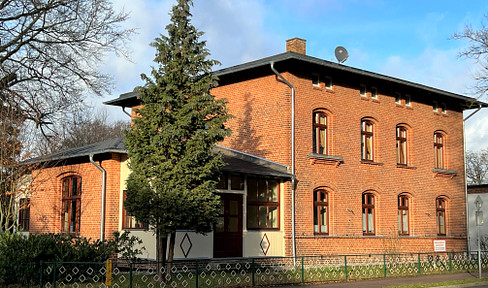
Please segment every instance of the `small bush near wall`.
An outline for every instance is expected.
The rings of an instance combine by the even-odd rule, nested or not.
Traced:
[[[101,262],[106,260],[112,255],[120,251],[127,250],[127,236],[120,235],[124,241],[120,241],[121,237],[117,233],[115,240],[105,241],[87,239],[63,234],[34,234],[26,236],[16,233],[12,234],[6,232],[0,235],[0,286],[5,286],[14,284],[29,285],[39,281],[39,266],[41,262]]]

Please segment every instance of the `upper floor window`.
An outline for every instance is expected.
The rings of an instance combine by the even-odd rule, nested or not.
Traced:
[[[367,95],[367,90],[366,85],[361,84],[360,87],[360,96],[362,97],[366,97]]]
[[[374,160],[373,149],[374,149],[373,144],[373,122],[369,120],[362,120],[361,123],[361,159],[364,160],[372,161]]]
[[[328,226],[329,220],[329,196],[326,190],[321,189],[314,191],[314,234],[329,234],[329,224]]]
[[[436,214],[437,234],[442,236],[446,235],[446,200],[442,198],[437,198],[436,201]]]
[[[147,229],[148,225],[142,222],[138,221],[135,217],[130,215],[126,210],[124,205],[122,205],[122,228],[125,229]],[[123,200],[125,203],[126,199],[126,191],[123,191]]]
[[[371,98],[375,100],[379,99],[378,98],[378,93],[377,88],[373,87],[371,87]]]
[[[29,231],[30,208],[30,198],[21,198],[19,202],[19,210],[18,223],[20,227],[21,231]]]
[[[330,77],[325,77],[324,80],[325,84],[325,88],[330,90],[331,89],[333,88],[332,83],[332,78]]]
[[[439,108],[438,106],[438,102],[437,101],[433,101],[433,106],[432,104],[433,110],[433,112],[437,113]]]
[[[442,134],[438,132],[434,133],[434,143],[435,163],[435,168],[440,169],[444,169],[444,138]]]
[[[273,179],[259,178],[250,177],[248,178],[247,219],[247,225],[248,229],[279,229],[279,184],[277,180]]]
[[[398,227],[399,235],[409,235],[409,198],[405,195],[400,195],[398,198]]]
[[[407,165],[407,130],[405,127],[401,126],[397,126],[396,129],[396,138],[397,158],[397,164],[403,165]]]
[[[375,235],[375,199],[374,194],[370,193],[363,193],[362,198],[362,215],[363,231],[363,235]]]
[[[312,83],[314,87],[320,87],[320,80],[319,75],[314,73],[313,75],[312,73]]]
[[[395,92],[395,103],[400,105],[402,102],[401,94],[397,92],[396,94]]]
[[[443,114],[447,114],[447,107],[445,103],[442,103],[441,106],[441,113]]]
[[[62,180],[62,216],[61,214],[62,231],[63,233],[74,234],[78,235],[80,231],[81,209],[81,192],[82,194],[81,186],[82,182],[81,177],[77,176],[68,176]]]
[[[410,107],[411,105],[411,96],[409,95],[405,95],[405,106],[406,106]]]
[[[321,112],[314,112],[313,115],[313,152],[320,154],[327,154],[328,150],[327,143],[327,117],[325,113]]]

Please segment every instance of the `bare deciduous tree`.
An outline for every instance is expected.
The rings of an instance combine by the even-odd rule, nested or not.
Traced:
[[[80,147],[94,143],[101,142],[110,139],[124,136],[124,132],[130,128],[130,120],[126,121],[120,120],[112,122],[108,120],[108,115],[105,111],[101,112],[97,112],[93,108],[89,108],[82,111],[78,111],[72,114],[72,118],[65,124],[57,128],[55,132],[55,136],[50,137],[50,139],[42,138],[37,144],[34,150],[34,154],[38,156],[45,155],[72,148]]]
[[[0,86],[0,98],[2,102],[9,99],[18,104],[25,119],[30,120],[46,135],[45,129],[58,120],[59,112],[72,111],[81,103],[87,92],[100,95],[108,91],[111,86],[110,78],[98,71],[99,64],[108,51],[127,55],[126,42],[133,30],[125,29],[119,25],[129,17],[125,12],[118,13],[114,10],[109,0],[1,0],[0,5]]]
[[[467,40],[471,43],[467,48],[459,53],[459,56],[463,58],[470,58],[475,60],[481,65],[481,71],[478,72],[476,76],[475,93],[479,94],[480,98],[488,92],[488,28],[485,23],[481,23],[480,28],[476,29],[471,26],[473,25],[465,25],[463,32],[458,32],[453,35],[453,39],[463,40]],[[468,104],[474,105],[476,103],[473,102]],[[488,20],[488,14],[484,17]]]
[[[467,180],[468,184],[473,184],[477,185],[481,184],[486,183],[488,170],[488,149],[484,149],[478,152],[468,151],[466,154],[466,172]]]

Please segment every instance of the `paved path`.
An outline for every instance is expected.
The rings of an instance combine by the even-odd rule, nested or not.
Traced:
[[[410,284],[432,283],[436,283],[448,281],[471,279],[475,279],[478,278],[478,273],[456,273],[454,274],[430,275],[415,277],[394,278],[378,279],[373,280],[353,281],[337,283],[323,284],[312,284],[301,286],[280,286],[283,288],[301,287],[318,288],[335,288],[339,287],[350,288],[356,287],[365,288],[370,288],[383,287],[396,286]],[[481,275],[485,278],[486,282],[476,283],[470,283],[453,286],[442,286],[451,288],[458,287],[488,287],[488,274]]]

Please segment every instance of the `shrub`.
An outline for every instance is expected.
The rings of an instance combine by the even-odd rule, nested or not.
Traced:
[[[129,251],[132,258],[136,257],[139,251],[133,249],[133,245],[141,242],[136,238],[130,237],[124,233],[121,235],[116,234],[114,240],[105,241],[95,240],[61,234],[34,234],[27,236],[16,233],[10,233],[6,232],[0,235],[0,285],[4,286],[13,284],[28,285],[38,282],[40,274],[39,265],[41,261],[46,262],[101,262],[107,260],[112,255],[120,251]]]

